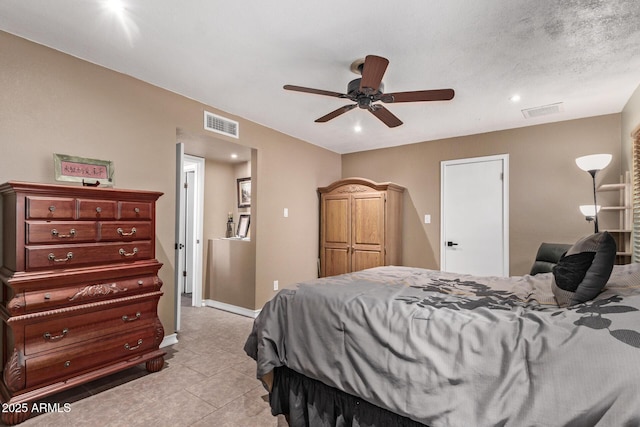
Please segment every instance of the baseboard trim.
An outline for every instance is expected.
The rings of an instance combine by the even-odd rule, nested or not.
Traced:
[[[210,307],[222,310],[241,315],[246,317],[255,318],[257,317],[261,310],[253,310],[221,302],[213,300],[207,299],[203,301],[204,305]]]
[[[161,348],[173,345],[178,343],[177,335],[178,334],[174,333],[172,334],[164,337],[159,347]]]

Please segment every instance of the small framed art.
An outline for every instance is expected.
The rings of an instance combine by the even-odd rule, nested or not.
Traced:
[[[237,237],[244,238],[248,236],[250,221],[250,215],[248,214],[241,214],[239,218],[238,226],[237,231]]]
[[[80,182],[86,185],[95,186],[99,185],[104,186],[114,186],[114,167],[112,161],[93,159],[54,153],[54,172],[56,181],[73,182]]]
[[[237,190],[238,208],[245,208],[251,206],[251,177],[247,178],[241,178],[237,179]]]

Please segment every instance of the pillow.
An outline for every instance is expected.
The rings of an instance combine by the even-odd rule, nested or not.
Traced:
[[[553,270],[552,290],[557,301],[560,306],[570,306],[588,301],[596,297],[606,284],[611,274],[615,260],[616,252],[616,243],[612,236],[606,231],[582,238],[572,246],[560,260]]]

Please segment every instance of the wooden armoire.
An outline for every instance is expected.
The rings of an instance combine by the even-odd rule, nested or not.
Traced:
[[[386,265],[400,265],[402,261],[402,212],[404,188],[394,183],[379,183],[363,178],[348,178],[334,182],[329,186],[318,189],[320,197],[320,276],[325,277]]]
[[[1,185],[3,234],[0,305],[2,321],[2,380],[0,384],[0,399],[2,403],[2,422],[11,425],[24,421],[31,413],[33,401],[141,363],[151,372],[159,371],[164,364],[164,352],[159,346],[164,336],[164,330],[157,313],[158,302],[162,294],[158,272],[162,264],[155,259],[155,204],[161,193],[157,192],[14,182]]]

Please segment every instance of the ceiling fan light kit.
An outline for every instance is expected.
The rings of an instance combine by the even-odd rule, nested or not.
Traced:
[[[315,120],[315,122],[324,123],[345,113],[357,107],[367,110],[390,128],[399,126],[404,123],[381,104],[374,104],[379,101],[385,103],[412,102],[445,101],[452,100],[455,94],[454,89],[443,89],[400,92],[385,94],[382,79],[389,63],[388,59],[374,55],[369,55],[363,60],[355,60],[350,67],[351,71],[362,76],[347,83],[347,94],[286,84],[283,89],[288,90],[347,99],[356,103],[343,106]]]

